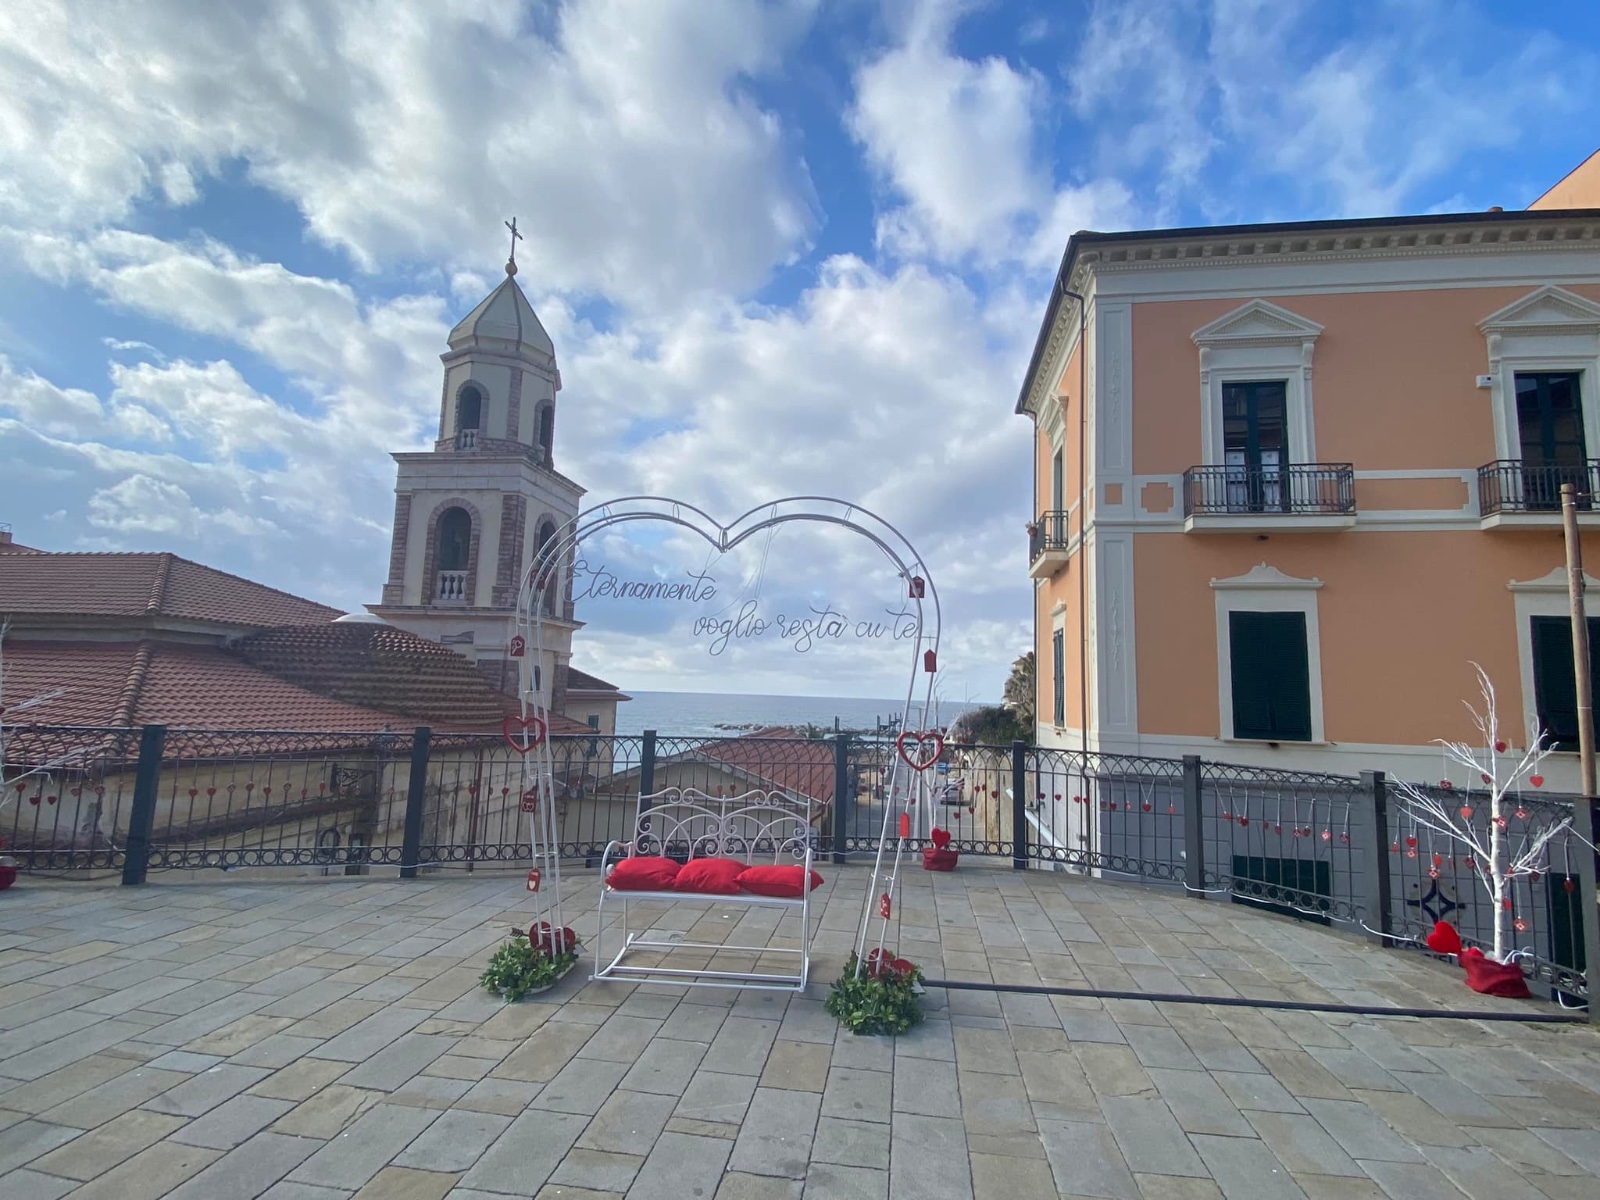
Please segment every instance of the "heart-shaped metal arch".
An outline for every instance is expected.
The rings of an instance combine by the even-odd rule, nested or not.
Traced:
[[[761,533],[789,523],[806,522],[848,528],[876,545],[907,585],[907,598],[915,614],[915,637],[904,715],[909,720],[919,672],[928,675],[923,720],[930,711],[941,625],[940,600],[925,563],[907,538],[889,522],[861,506],[830,496],[791,496],[752,508],[726,524],[697,506],[665,497],[630,495],[579,512],[540,547],[520,583],[515,620],[532,652],[521,659],[520,688],[524,717],[548,717],[542,694],[532,686],[532,670],[543,658],[544,597],[547,589],[557,588],[576,547],[587,538],[612,527],[640,521],[663,522],[692,532],[723,554]],[[559,852],[551,814],[555,805],[540,805],[531,836],[533,855],[557,886],[544,891],[556,922],[560,924]],[[891,897],[910,832],[902,826],[881,908],[877,950],[882,956],[892,908]],[[878,893],[893,804],[885,806],[884,824],[877,851],[869,897]],[[537,788],[553,789],[553,768],[546,739],[539,748]],[[865,908],[857,938],[857,963],[863,962],[872,909]],[[919,783],[908,796],[919,788],[932,826],[931,791]],[[926,604],[931,604],[931,632],[924,619]],[[524,758],[524,775],[535,765]],[[914,766],[902,751],[896,758]]]

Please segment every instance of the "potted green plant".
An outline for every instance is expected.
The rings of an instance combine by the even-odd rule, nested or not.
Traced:
[[[825,1004],[826,1010],[856,1035],[899,1034],[906,1032],[923,1019],[920,996],[923,974],[916,965],[883,949],[873,949],[864,961],[852,954],[841,977],[833,984]]]
[[[511,939],[495,950],[479,982],[487,990],[499,995],[509,1003],[549,989],[577,962],[579,940],[570,928],[554,929],[545,921],[525,931],[517,927],[511,930]]]

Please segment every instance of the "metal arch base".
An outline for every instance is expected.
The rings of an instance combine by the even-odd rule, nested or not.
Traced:
[[[668,497],[642,495],[622,497],[581,511],[539,549],[519,588],[514,624],[525,645],[518,679],[523,720],[535,717],[547,725],[550,714],[542,692],[533,686],[532,667],[544,659],[544,598],[547,590],[558,588],[576,547],[586,538],[608,528],[640,521],[661,522],[691,531],[724,554],[764,531],[798,521],[848,528],[875,544],[905,582],[916,619],[908,686],[900,728],[903,733],[926,731],[936,672],[924,669],[924,652],[931,652],[936,668],[941,624],[938,593],[926,564],[909,540],[887,521],[859,505],[835,497],[799,496],[783,498],[752,508],[726,524],[718,521],[702,508]],[[892,758],[885,790],[883,825],[855,946],[860,971],[875,914],[878,922],[875,947],[884,949],[897,908],[897,882],[912,842],[925,838],[934,826],[935,802],[925,771],[916,770],[898,753]],[[548,920],[555,929],[563,928],[559,830],[555,818],[553,765],[547,736],[523,753],[523,790],[536,796],[529,837],[532,860],[542,877],[534,921]],[[909,725],[919,672],[926,675],[921,724],[914,732]],[[903,835],[896,831],[892,859],[885,865],[892,821],[902,813],[908,818]],[[688,981],[702,986],[752,986],[707,978]]]

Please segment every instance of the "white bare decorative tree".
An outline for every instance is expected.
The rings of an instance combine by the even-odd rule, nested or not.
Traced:
[[[1577,837],[1570,813],[1558,818],[1544,805],[1536,813],[1520,802],[1521,785],[1542,786],[1540,764],[1552,751],[1536,719],[1530,721],[1525,750],[1510,748],[1499,732],[1495,691],[1483,667],[1473,662],[1484,706],[1482,711],[1463,701],[1483,739],[1483,748],[1437,738],[1448,760],[1467,768],[1488,792],[1446,797],[1397,779],[1394,786],[1408,815],[1418,824],[1467,848],[1465,863],[1486,890],[1493,912],[1493,959],[1503,964],[1511,952],[1512,902],[1511,887],[1516,879],[1532,876],[1544,870],[1547,847],[1552,839],[1571,830]],[[1488,810],[1482,826],[1474,826],[1473,817],[1484,804]]]

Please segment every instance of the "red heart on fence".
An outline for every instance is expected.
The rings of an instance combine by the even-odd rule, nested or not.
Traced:
[[[503,736],[508,745],[519,753],[526,754],[544,741],[547,733],[546,721],[536,715],[524,718],[513,716],[506,716],[502,725]],[[523,737],[518,739],[519,732]]]
[[[947,830],[939,828],[935,828],[930,831],[930,837],[936,848],[942,850],[947,848],[951,840],[951,833]]]
[[[943,737],[938,732],[917,732],[905,731],[896,738],[896,749],[902,760],[915,771],[923,771],[933,766],[942,755],[944,747]],[[908,748],[912,744],[917,745],[917,754],[914,758]]]

